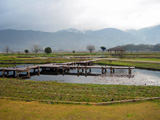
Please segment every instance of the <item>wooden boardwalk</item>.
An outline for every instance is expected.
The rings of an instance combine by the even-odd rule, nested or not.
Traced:
[[[78,77],[80,73],[83,73],[86,75],[89,73],[91,73],[92,69],[101,69],[101,74],[106,73],[108,68],[110,70],[110,74],[114,73],[115,71],[115,69],[128,69],[128,74],[131,75],[131,70],[135,68],[136,67],[130,67],[114,66],[93,66],[93,62],[96,60],[92,60],[88,61],[83,61],[63,63],[53,63],[40,65],[36,65],[25,67],[20,67],[4,68],[0,68],[1,73],[2,71],[2,75],[3,77],[7,76],[8,77],[10,75],[9,72],[13,72],[13,76],[17,77],[18,78],[19,78],[19,74],[22,73],[26,72],[27,73],[27,77],[31,77],[30,76],[31,69],[34,73],[36,72],[40,74],[41,69],[43,71],[51,70],[55,72],[59,73],[59,71],[61,71],[63,75],[70,72],[71,69],[76,69],[77,71],[76,75],[77,73]],[[80,71],[81,69],[81,72]]]

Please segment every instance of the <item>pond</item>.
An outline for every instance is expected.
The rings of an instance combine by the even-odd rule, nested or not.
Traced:
[[[160,86],[160,71],[156,71],[137,69],[133,69],[132,71],[132,75],[130,76],[128,76],[128,70],[115,70],[115,73],[111,74],[110,75],[110,70],[107,70],[107,72],[103,74],[101,74],[101,69],[92,69],[91,74],[90,72],[87,76],[83,73],[80,73],[78,77],[77,74],[77,70],[73,69],[74,70],[70,70],[70,73],[65,73],[64,77],[61,73],[61,72],[58,74],[52,71],[47,71],[45,72],[41,70],[40,74],[34,73],[32,73],[30,78],[26,78],[27,80],[42,81],[54,81],[66,83],[76,83],[95,84],[103,84],[122,85],[134,85],[143,86],[147,85]],[[28,65],[17,65],[17,67],[23,67]],[[1,73],[0,73],[1,76],[3,74]],[[26,74],[25,72],[24,75]],[[30,66],[29,64],[28,66]],[[33,72],[32,70],[31,72]]]

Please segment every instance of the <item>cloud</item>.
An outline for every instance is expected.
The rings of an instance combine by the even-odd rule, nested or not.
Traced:
[[[76,28],[81,30],[92,29],[101,29],[107,27],[116,27],[121,29],[125,29],[134,28],[136,29],[153,25],[159,24],[160,19],[157,14],[160,14],[160,4],[159,0],[131,0],[133,1],[127,0],[25,0],[27,1],[21,0],[0,0],[0,29],[26,29],[46,31],[56,31],[64,29],[72,28]]]

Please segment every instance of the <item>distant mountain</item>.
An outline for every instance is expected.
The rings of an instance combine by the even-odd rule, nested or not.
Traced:
[[[156,44],[160,43],[160,25],[156,26],[154,26],[141,29],[137,30],[132,30],[126,31],[129,33],[141,40],[141,43],[150,44]]]
[[[6,46],[8,46],[14,50],[17,51],[22,51],[25,49],[31,49],[31,48],[34,44],[38,44],[44,48],[49,46],[50,47],[55,51],[62,50],[68,51],[77,50],[75,51],[82,50],[86,50],[86,46],[89,45],[94,45],[98,51],[102,45],[108,48],[113,47],[118,45],[133,44],[156,44],[160,43],[160,26],[156,26],[154,27],[145,28],[138,30],[133,30],[123,31],[118,29],[112,28],[108,28],[100,30],[93,31],[91,30],[85,31],[81,31],[74,29],[69,29],[56,32],[44,32],[40,31],[24,30],[14,30],[10,29],[6,30],[0,30],[0,52]]]
[[[131,44],[127,44],[129,45],[116,46],[122,48],[123,48],[128,51],[135,51],[133,52],[138,51],[160,51],[160,44],[153,45],[141,44],[137,45]]]

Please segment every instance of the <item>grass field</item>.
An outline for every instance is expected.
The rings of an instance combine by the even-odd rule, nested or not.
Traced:
[[[160,62],[160,58],[131,58],[129,59],[125,58],[121,60],[128,60],[141,61],[149,61]]]
[[[24,53],[18,54],[14,53],[14,54],[9,53],[11,54],[0,53],[0,57],[3,56],[7,57],[8,55],[8,57],[11,56],[22,58],[38,57],[55,57],[70,56],[90,56],[90,53],[88,52],[78,52],[74,53],[70,52],[54,52],[56,53],[47,54],[43,53],[34,54],[34,53],[26,54]],[[92,53],[93,56],[100,55],[106,55],[106,52],[96,52]]]
[[[51,103],[60,102],[72,103],[77,102],[85,102],[89,104],[92,103],[108,102],[113,101],[129,100],[142,98],[155,97],[160,97],[160,86],[136,86],[116,85],[106,85],[86,84],[77,84],[67,83],[49,82],[45,82],[26,80],[20,80],[14,79],[0,78],[0,97],[5,97],[13,99],[28,101],[42,101]]]
[[[89,105],[92,103],[98,103],[118,101],[138,99],[148,98],[153,97],[160,97],[160,86],[137,86],[115,85],[106,85],[84,84],[59,83],[57,82],[39,82],[28,80],[15,79],[5,78],[0,78],[0,99],[0,108],[0,120],[10,120],[17,119],[15,120],[38,119],[53,119],[57,120],[62,119],[63,120],[70,119],[68,120],[75,119],[73,120],[79,119],[94,120],[100,119],[115,120],[119,119],[122,120],[126,119],[133,120],[160,120],[159,112],[160,114],[160,100],[149,101],[143,102],[133,103],[117,104],[106,106],[99,106]],[[58,58],[65,56],[89,56],[89,53],[57,53],[55,54],[27,54],[0,54],[0,62],[1,66],[8,67],[11,63],[18,64],[16,63],[27,64],[36,64],[56,62],[61,63],[65,62],[85,60],[86,59],[76,59]],[[125,56],[128,58],[119,59],[122,61],[112,61],[103,60],[96,62],[99,64],[106,65],[111,65],[134,66],[140,68],[153,69],[160,70],[160,63],[151,63],[151,61],[159,62],[160,60],[159,58],[160,54],[158,53],[149,53],[145,54],[141,53],[135,54],[131,53],[127,53]],[[106,57],[117,57],[115,56],[106,55],[106,53],[94,53],[93,56],[102,55]],[[88,105],[75,105],[75,102],[81,104],[79,103],[84,102]],[[134,61],[123,61],[124,60],[136,60]],[[142,61],[148,61],[150,62],[150,63],[144,62]],[[37,58],[39,57],[47,57],[45,58]]]
[[[59,104],[55,104],[51,105],[52,104],[47,104],[31,101],[33,102],[15,101],[3,99],[0,99],[0,120],[34,120],[32,119],[41,120],[105,120],[155,120],[159,120],[160,118],[159,114],[160,112],[160,100],[144,102],[137,103],[119,104],[112,105],[106,106],[76,105]]]
[[[54,63],[63,63],[67,62],[80,61],[87,60],[85,59],[81,59],[73,58],[69,59],[65,58],[38,58],[40,59],[36,58],[23,58],[9,57],[0,57],[0,64],[2,65],[17,64],[39,64]]]
[[[135,61],[121,61],[119,60],[115,61],[105,60],[101,60],[95,63],[98,63],[96,64],[107,65],[111,65],[115,66],[113,65],[120,66],[133,66],[137,68],[149,69],[156,70],[160,70],[160,63],[145,62],[141,61],[143,62],[137,61],[139,62]]]
[[[15,54],[8,53],[10,54],[0,53],[0,57],[5,57],[3,56],[8,57],[6,56],[10,57],[10,56],[14,57],[12,56],[22,58],[38,57],[56,57],[71,56],[90,56],[90,54],[90,53],[86,51],[87,52],[78,52],[74,53],[70,52],[55,52],[50,54],[40,53],[36,54],[32,53],[27,54],[23,53],[18,54],[14,53]],[[125,52],[123,55],[124,58],[160,58],[160,52]],[[108,52],[103,52],[99,51],[97,52],[93,52],[91,55],[94,56],[112,57],[119,57],[119,55],[114,54],[114,51],[112,54],[108,54]]]

